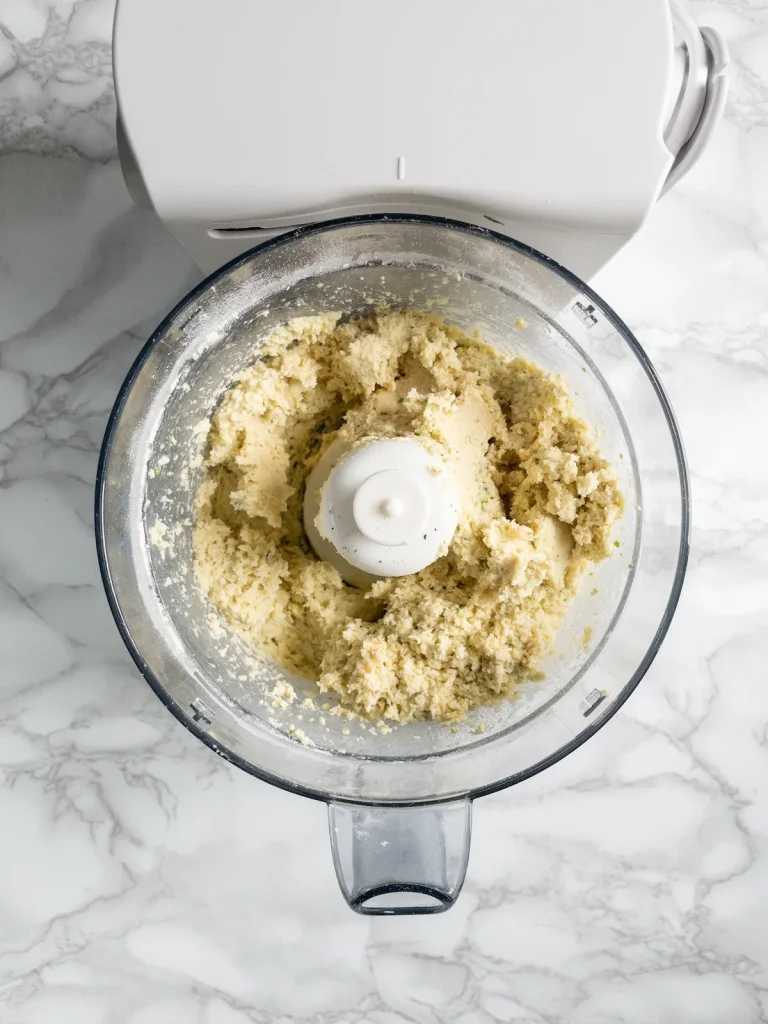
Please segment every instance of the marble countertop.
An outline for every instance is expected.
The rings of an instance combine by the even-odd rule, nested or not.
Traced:
[[[768,8],[765,0],[695,0],[694,17],[718,26],[732,47],[732,87],[727,112],[703,161],[654,211],[648,226],[594,283],[646,346],[669,391],[687,444],[694,494],[693,548],[689,576],[674,624],[655,664],[625,708],[589,743],[533,781],[476,803],[474,842],[465,890],[453,911],[434,918],[364,919],[346,909],[333,878],[324,806],[279,792],[226,765],[176,724],[135,671],[110,618],[99,578],[92,533],[92,496],[99,443],[119,384],[147,334],[196,277],[190,262],[152,217],[133,208],[115,162],[110,64],[111,0],[0,0],[0,1020],[5,1024],[59,1024],[233,1024],[295,1020],[373,1024],[456,1022],[460,1024],[751,1024],[768,1020],[768,481],[763,436],[768,426]]]

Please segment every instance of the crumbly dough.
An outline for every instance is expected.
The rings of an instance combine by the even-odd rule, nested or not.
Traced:
[[[608,556],[611,527],[623,509],[616,474],[603,458],[587,425],[576,417],[564,382],[520,358],[511,359],[434,317],[415,312],[389,311],[347,322],[334,315],[295,319],[275,332],[260,351],[259,359],[226,394],[211,419],[206,476],[198,492],[194,547],[198,579],[227,621],[273,660],[316,682],[321,692],[334,694],[343,712],[398,722],[459,719],[474,707],[512,696],[520,684],[540,675],[540,664],[588,563]],[[304,487],[310,469],[334,440],[348,444],[383,436],[414,436],[450,462],[462,497],[460,522],[447,555],[416,575],[379,581],[366,592],[346,585],[334,567],[315,558],[301,524]]]

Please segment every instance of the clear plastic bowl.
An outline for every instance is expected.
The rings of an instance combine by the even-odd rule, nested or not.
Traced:
[[[453,904],[464,878],[472,798],[526,779],[564,756],[596,732],[627,698],[649,667],[669,626],[684,577],[689,535],[689,492],[682,444],[668,400],[649,360],[626,326],[587,286],[552,260],[502,235],[458,222],[425,217],[375,216],[328,222],[269,241],[220,269],[189,294],[155,331],[126,378],[106,430],[97,483],[97,542],[107,596],[125,642],[148,683],[182,723],[220,755],[267,782],[330,803],[332,843],[341,887],[354,908],[367,913],[435,912]],[[259,344],[278,325],[296,316],[335,311],[351,313],[383,305],[437,311],[454,325],[474,331],[504,352],[520,354],[567,379],[581,415],[598,430],[602,451],[620,473],[627,509],[616,530],[617,554],[596,566],[562,623],[543,681],[524,685],[519,699],[476,711],[456,730],[430,722],[398,727],[385,737],[360,724],[311,713],[296,703],[277,710],[268,694],[283,672],[263,661],[221,621],[196,583],[191,544],[194,494],[201,481],[205,421],[223,392],[258,355]],[[303,745],[290,733],[298,728],[313,745]],[[157,541],[157,522],[166,536]]]

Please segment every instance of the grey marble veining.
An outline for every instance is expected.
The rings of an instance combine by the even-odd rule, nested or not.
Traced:
[[[117,157],[114,130],[115,103],[111,72],[111,41],[114,0],[3,0],[0,4],[0,152],[23,151],[33,153],[79,156],[102,160]]]
[[[113,626],[99,580],[92,534],[92,495],[99,442],[119,384],[151,328],[197,277],[187,258],[151,216],[133,209],[114,160],[110,0],[0,0],[0,1020],[5,1024],[59,1024],[232,1024],[302,1019],[353,1024],[471,1024],[753,1024],[768,1020],[768,475],[764,451],[768,414],[768,5],[762,0],[697,0],[693,15],[720,28],[733,50],[732,89],[726,116],[702,164],[657,207],[642,234],[601,274],[595,286],[634,329],[662,374],[681,424],[690,460],[694,499],[693,553],[683,600],[660,656],[624,710],[583,748],[533,781],[476,803],[474,843],[465,891],[451,913],[432,919],[366,920],[349,913],[336,889],[327,843],[324,807],[263,786],[214,757],[167,714],[136,672]]]

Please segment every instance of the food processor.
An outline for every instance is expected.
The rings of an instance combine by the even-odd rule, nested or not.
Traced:
[[[705,148],[725,101],[727,52],[721,36],[711,28],[698,28],[677,0],[461,0],[217,0],[215,7],[186,0],[119,0],[115,21],[114,62],[120,158],[128,187],[138,204],[151,206],[206,273],[268,238],[303,225],[351,215],[404,212],[450,217],[493,228],[533,246],[587,280],[634,235],[657,200],[691,168]]]
[[[332,853],[341,890],[352,908],[364,914],[436,913],[454,905],[467,871],[473,799],[531,777],[578,747],[614,714],[643,677],[667,631],[682,586],[689,540],[689,490],[682,444],[666,395],[648,358],[623,322],[570,268],[589,275],[631,235],[660,191],[689,165],[723,100],[724,49],[711,32],[700,65],[690,24],[678,78],[673,18],[667,2],[478,4],[470,20],[458,4],[246,3],[222,0],[207,25],[208,65],[202,59],[203,25],[198,7],[133,1],[117,6],[116,69],[126,174],[142,202],[150,202],[204,268],[218,267],[169,314],[142,349],[119,394],[104,437],[96,489],[96,542],[107,596],[121,635],[144,677],[170,711],[217,754],[266,782],[328,803]],[[319,703],[312,684],[272,664],[228,627],[196,581],[192,547],[195,494],[203,478],[207,425],[220,397],[255,359],[272,331],[293,318],[330,312],[349,318],[384,307],[429,311],[510,355],[521,355],[567,381],[578,413],[597,431],[602,453],[618,473],[627,508],[614,530],[615,554],[594,566],[561,623],[540,680],[522,685],[515,700],[477,709],[451,728],[429,720],[384,729],[336,715]],[[571,122],[568,138],[588,161],[591,114],[607,110],[604,93],[645,112],[646,146],[633,146],[617,106],[614,160],[592,185],[573,155],[561,166],[552,130]],[[585,30],[599,8],[607,23],[632,90],[600,89],[584,67]],[[385,113],[383,75],[413,149],[393,149],[396,181],[413,183],[398,194],[377,172],[379,129],[389,147],[398,121]],[[344,132],[328,91],[340,86],[339,62],[355,37],[339,106],[364,102]],[[515,83],[518,56],[531,76],[534,68],[521,50],[542,58],[522,100],[516,89],[497,95],[502,71]],[[525,137],[527,99],[553,119],[547,131]],[[282,84],[296,103],[295,77],[303,80],[305,107],[284,124]],[[319,79],[307,75],[315,38],[327,48]],[[664,146],[665,132],[679,141],[682,109],[692,132],[676,154]],[[138,31],[152,11],[153,30],[143,35],[145,79],[138,81]],[[260,91],[228,93],[235,75],[261,82]],[[669,47],[663,72],[638,50]],[[441,120],[451,105],[470,148]],[[559,79],[548,77],[550,43],[561,64]],[[501,145],[509,148],[505,167],[487,164]],[[317,189],[299,202],[298,179],[310,185],[316,172]],[[426,46],[425,64],[413,68],[409,59]],[[622,172],[641,163],[645,183]],[[491,149],[472,150],[480,141],[478,117]],[[699,81],[695,107],[687,102],[691,80]],[[599,45],[597,78],[610,63]],[[419,86],[432,91],[433,122]],[[650,74],[638,99],[640,67]],[[670,81],[679,83],[670,114]],[[547,159],[530,157],[541,142]],[[241,40],[251,47],[246,68]],[[141,105],[154,92],[154,110]]]

